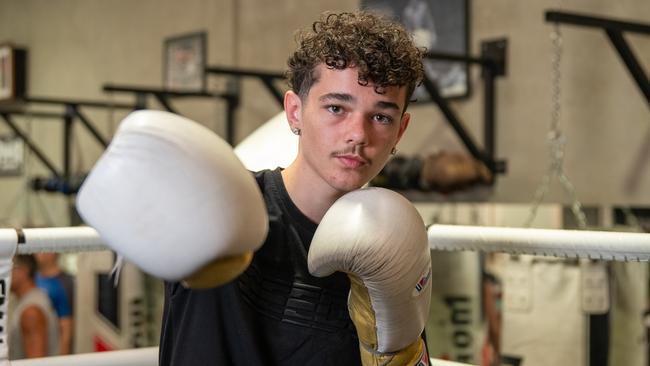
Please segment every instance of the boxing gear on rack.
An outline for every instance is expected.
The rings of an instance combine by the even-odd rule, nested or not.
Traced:
[[[456,192],[482,185],[490,185],[494,183],[494,178],[492,173],[483,162],[465,154],[456,152],[441,151],[437,153],[427,155],[423,157],[418,156],[408,157],[399,155],[389,160],[385,167],[370,183],[373,186],[404,190],[413,189],[423,191],[433,191],[445,194]]]
[[[428,358],[421,335],[427,320],[431,293],[431,260],[425,226],[421,217],[410,202],[396,192],[380,188],[368,188],[351,192],[339,198],[328,211],[317,228],[308,253],[308,266],[312,275],[321,277],[329,275],[336,271],[346,272],[351,282],[351,289],[348,301],[348,308],[359,337],[362,362],[364,366],[377,365],[428,365]]]
[[[207,128],[186,118],[168,112],[144,110],[131,113],[123,120],[110,145],[92,170],[82,186],[77,198],[78,211],[86,223],[96,229],[107,245],[149,274],[170,281],[183,280],[187,286],[195,288],[212,287],[228,282],[243,272],[250,262],[253,251],[261,246],[267,234],[268,220],[264,201],[253,176],[237,158],[228,144]]]
[[[476,159],[469,155],[455,152],[442,151],[435,154],[428,155],[424,158],[420,181],[423,186],[443,193],[447,193],[467,188],[473,185],[488,185],[493,183],[494,179],[493,174],[482,161]]]
[[[65,195],[73,195],[77,193],[86,175],[75,175],[67,178],[57,176],[49,177],[35,177],[30,180],[30,186],[33,191],[43,191],[55,193],[61,193]]]

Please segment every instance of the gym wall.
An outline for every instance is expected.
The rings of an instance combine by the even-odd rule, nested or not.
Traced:
[[[112,100],[119,102],[133,102],[131,94],[116,93],[112,97],[101,91],[105,83],[158,87],[162,85],[162,40],[171,36],[202,30],[208,33],[208,65],[283,71],[287,56],[294,46],[293,36],[295,29],[306,26],[323,10],[353,10],[359,5],[353,1],[186,0],[181,2],[170,0],[111,1],[89,0],[0,0],[0,41],[11,41],[29,50],[29,94],[35,96]],[[562,127],[567,139],[565,169],[582,201],[594,204],[650,204],[650,118],[648,106],[602,31],[565,25],[561,28],[563,39],[561,94]],[[529,203],[548,166],[547,135],[551,109],[551,24],[544,22],[544,10],[557,9],[643,22],[650,18],[650,3],[645,0],[584,0],[558,1],[470,0],[470,53],[478,55],[481,40],[504,37],[508,39],[507,75],[497,80],[496,129],[497,157],[508,161],[508,173],[500,177],[488,199],[495,202]],[[459,150],[463,148],[434,105],[412,107],[414,118],[399,148],[403,154],[422,154],[439,149]],[[237,117],[236,141],[240,140],[281,109],[257,80],[244,80],[241,85],[244,95]],[[224,130],[224,103],[217,100],[190,99],[173,102],[180,112],[222,134]],[[453,106],[479,143],[482,135],[482,95],[479,69],[471,70],[472,93],[470,98],[453,102]],[[31,125],[34,139],[55,163],[61,164],[61,122],[57,120],[34,120]],[[88,171],[103,149],[79,127],[77,148],[72,165],[79,171]],[[106,136],[110,135],[125,111],[89,110],[88,114]],[[24,188],[24,178],[2,178],[0,182],[0,207],[7,207]],[[64,198],[49,194],[44,201],[53,218],[52,226],[67,225],[67,210]],[[650,36],[628,35],[628,39],[646,69],[650,69]],[[568,202],[567,196],[555,179],[547,202]],[[210,90],[223,90],[225,83],[222,77],[207,76]],[[41,164],[32,158],[30,174],[48,174]],[[26,118],[20,118],[20,127],[27,128]],[[0,134],[9,133],[4,125],[0,123]],[[23,215],[19,209],[11,215],[17,217]],[[149,106],[158,107],[154,100]]]

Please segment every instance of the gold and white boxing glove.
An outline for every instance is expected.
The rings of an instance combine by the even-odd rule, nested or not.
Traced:
[[[364,366],[375,366],[382,365],[399,366],[428,365],[429,361],[421,335],[428,316],[431,292],[431,261],[426,230],[421,217],[410,202],[396,192],[381,188],[368,188],[350,192],[342,197],[330,208],[317,228],[308,253],[308,265],[312,275],[321,277],[340,271],[347,273],[351,282],[351,290],[348,301],[348,308],[360,340],[361,359]]]

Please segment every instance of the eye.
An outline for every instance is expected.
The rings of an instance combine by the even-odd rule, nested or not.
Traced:
[[[343,108],[341,106],[337,105],[330,105],[326,106],[326,108],[328,111],[334,114],[340,114],[343,112]]]
[[[391,116],[383,114],[377,114],[372,117],[373,121],[383,124],[390,124],[392,123],[394,119]]]

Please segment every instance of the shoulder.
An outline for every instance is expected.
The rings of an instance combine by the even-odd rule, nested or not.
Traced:
[[[251,172],[256,180],[257,183],[261,190],[264,191],[265,181],[268,181],[268,177],[272,172],[271,170],[265,169],[266,170],[262,170],[255,172]]]
[[[41,280],[36,283],[38,287],[46,291],[51,297],[55,297],[60,296],[64,293],[63,282],[57,277],[45,277]]]
[[[35,304],[32,304],[25,307],[20,315],[20,323],[23,328],[32,328],[40,325],[44,323],[46,319],[45,314],[41,307]]]
[[[279,200],[279,193],[278,182],[281,181],[281,169],[270,170],[266,169],[268,170],[263,170],[253,173],[257,183],[264,198],[265,202],[267,206],[267,210],[271,211],[275,211],[276,202]]]
[[[69,301],[65,290],[63,285],[61,281],[57,280],[51,282],[47,288],[47,294],[56,313],[59,317],[63,317],[70,316],[72,312],[70,301]]]

